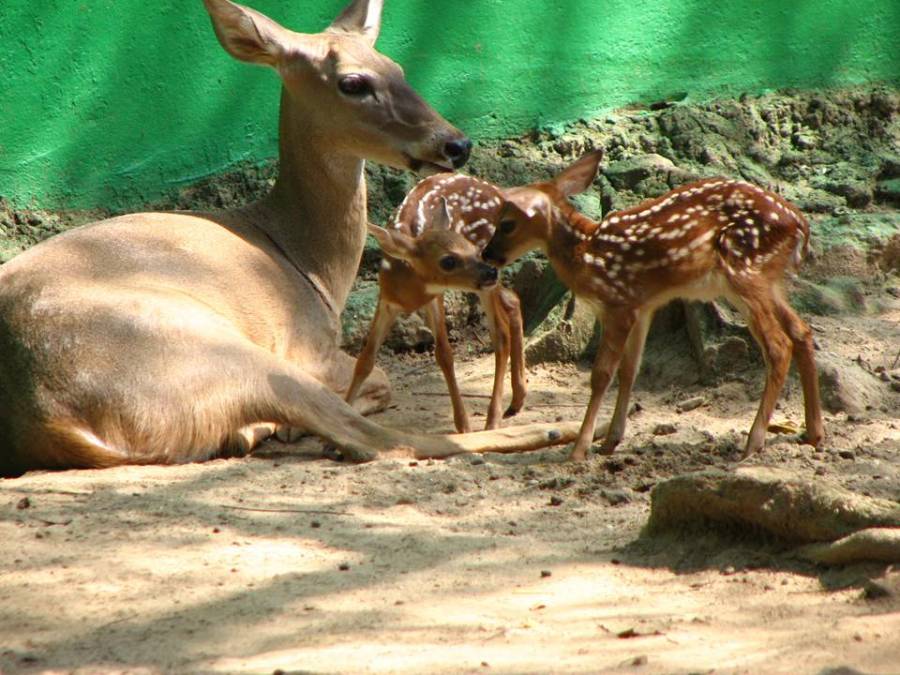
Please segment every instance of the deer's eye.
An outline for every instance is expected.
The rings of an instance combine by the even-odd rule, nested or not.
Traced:
[[[338,82],[338,88],[343,94],[354,97],[362,97],[373,94],[374,92],[371,80],[366,76],[358,74],[349,74],[341,78]]]
[[[439,266],[443,271],[448,272],[453,271],[457,266],[459,261],[456,256],[452,255],[446,255],[439,260]]]
[[[516,220],[504,220],[500,222],[499,229],[502,234],[507,235],[512,233],[516,228]]]

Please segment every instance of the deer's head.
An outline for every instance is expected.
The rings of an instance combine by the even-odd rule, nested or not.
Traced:
[[[588,189],[596,176],[602,152],[594,151],[576,161],[551,180],[504,190],[505,202],[499,216],[494,235],[484,250],[483,259],[491,263],[502,266],[533,249],[545,250],[560,225],[570,225],[574,219],[583,218],[567,198]]]
[[[439,292],[449,288],[478,291],[495,285],[498,281],[498,273],[496,268],[481,261],[481,249],[453,227],[451,215],[446,203],[442,199],[443,206],[435,211],[431,221],[419,236],[414,237],[399,230],[383,228],[370,224],[369,231],[376,239],[385,255],[408,263],[425,282],[429,292]]]
[[[394,167],[429,173],[457,168],[467,161],[472,143],[430,107],[406,82],[402,68],[373,48],[380,29],[382,0],[353,0],[323,33],[301,34],[287,29],[260,13],[227,0],[204,0],[219,40],[224,48],[238,60],[271,67],[279,73],[290,105],[302,112],[311,133],[318,134],[336,150],[364,159],[369,159]]]

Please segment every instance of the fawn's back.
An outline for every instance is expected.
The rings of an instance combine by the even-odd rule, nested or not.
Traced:
[[[573,264],[570,282],[576,290],[606,302],[659,305],[674,297],[705,299],[729,294],[731,284],[764,280],[769,283],[779,283],[786,268],[796,267],[806,250],[809,237],[808,222],[795,207],[781,197],[744,182],[726,179],[708,179],[683,186],[661,197],[610,215],[598,224],[572,213],[565,221],[574,241],[569,248]]]

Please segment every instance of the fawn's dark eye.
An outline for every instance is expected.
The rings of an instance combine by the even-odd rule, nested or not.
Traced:
[[[456,256],[452,255],[446,255],[439,260],[439,265],[443,271],[448,272],[453,271],[457,266],[459,262]]]
[[[371,80],[364,75],[356,74],[349,74],[339,79],[338,86],[339,90],[346,95],[356,97],[362,97],[373,94],[374,92]]]
[[[506,235],[511,234],[515,230],[516,226],[516,220],[504,220],[500,222],[499,229],[502,234]]]

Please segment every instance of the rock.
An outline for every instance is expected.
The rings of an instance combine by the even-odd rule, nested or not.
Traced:
[[[600,494],[609,504],[614,506],[631,502],[633,497],[630,491],[625,489],[605,489],[600,491]]]
[[[798,478],[795,473],[764,467],[740,467],[731,472],[712,470],[681,475],[658,483],[651,492],[651,511],[647,526],[648,535],[689,527],[714,524],[746,533],[758,528],[789,542],[802,543],[832,542],[869,528],[888,529],[900,536],[900,505],[889,500],[866,497],[829,485],[823,481],[810,481]]]
[[[831,213],[837,208],[846,206],[846,199],[842,197],[817,188],[802,189],[791,186],[785,188],[784,193],[785,197],[796,204],[802,212],[811,213]]]
[[[819,373],[821,398],[824,406],[830,413],[845,412],[852,414],[861,414],[866,410],[866,406],[880,404],[884,390],[878,379],[861,368],[857,363],[844,360],[830,352],[820,352],[815,355]]]
[[[653,433],[655,435],[668,435],[676,433],[677,428],[674,424],[670,423],[660,423],[655,426]]]
[[[683,400],[677,403],[676,408],[677,412],[685,412],[693,410],[705,404],[707,399],[703,396],[695,396]]]
[[[867,599],[877,599],[887,597],[900,597],[900,571],[894,570],[888,572],[880,578],[867,580],[863,590],[863,597]]]
[[[721,372],[733,370],[739,367],[746,365],[749,357],[749,348],[746,340],[738,336],[729,336],[715,347],[712,356],[712,361],[717,371]]]
[[[900,206],[900,178],[885,179],[877,182],[875,189],[875,197],[880,201],[890,202],[896,205]]]
[[[865,561],[875,561],[889,563],[900,563],[900,527],[874,527],[864,529],[832,542],[811,544],[797,549],[796,555],[820,564],[842,565]]]
[[[434,344],[434,337],[422,318],[417,313],[405,316],[400,316],[385,340],[385,345],[396,352],[423,351]]]
[[[855,208],[863,208],[872,202],[873,196],[873,189],[865,182],[860,180],[846,179],[830,182],[826,182],[823,186],[825,190],[833,194],[839,195],[845,198],[848,206]]]
[[[667,175],[671,172],[678,169],[671,160],[657,154],[651,153],[613,162],[603,172],[615,189],[619,190],[624,189],[633,190],[638,183],[652,176],[659,174]]]
[[[555,326],[539,335],[527,344],[525,351],[526,364],[532,366],[539,363],[552,362],[567,362],[581,359],[590,352],[599,334],[595,314],[586,303],[576,301],[575,310],[571,319],[559,321]]]
[[[802,150],[809,150],[817,146],[817,139],[814,134],[807,132],[795,132],[792,136],[792,141],[794,146]]]

